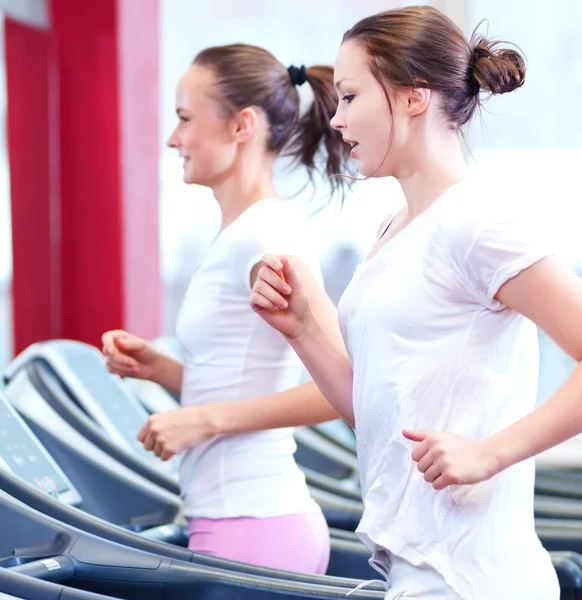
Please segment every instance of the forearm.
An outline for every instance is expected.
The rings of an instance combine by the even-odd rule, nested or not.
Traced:
[[[181,393],[183,374],[183,366],[181,362],[165,354],[161,353],[151,380],[157,383],[166,389],[179,396]]]
[[[571,375],[552,397],[531,413],[519,421],[484,441],[488,450],[495,458],[499,472],[517,463],[532,457],[582,432],[582,363],[580,363]]]
[[[280,428],[311,425],[339,418],[339,416],[322,394],[313,381],[278,393],[256,397],[241,401],[235,401],[206,405],[207,417],[213,434],[236,434]]]
[[[317,318],[313,316],[295,339],[289,339],[290,343],[312,377],[315,383],[323,395],[341,417],[354,427],[353,398],[352,392],[353,382],[353,371],[342,340],[332,331],[326,332]]]
[[[268,323],[284,335],[312,376],[318,388],[337,413],[353,427],[354,423],[352,400],[353,373],[337,318],[337,310],[312,272],[303,262],[295,257],[284,257],[280,259],[269,254],[264,259],[265,266],[260,268],[255,277],[251,299],[252,306],[260,312]],[[277,306],[285,308],[277,311]]]

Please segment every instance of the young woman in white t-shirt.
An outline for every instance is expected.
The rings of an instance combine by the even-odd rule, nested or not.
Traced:
[[[518,52],[475,35],[469,42],[448,18],[432,7],[410,7],[365,18],[346,33],[336,59],[335,76],[340,101],[332,125],[350,146],[363,176],[396,176],[404,191],[407,206],[387,220],[371,253],[358,269],[338,308],[344,344],[338,342],[314,303],[320,292],[301,276],[284,255],[267,255],[251,294],[251,305],[266,321],[286,336],[331,404],[356,429],[364,510],[358,533],[373,552],[374,565],[387,576],[387,599],[407,598],[450,600],[558,600],[561,591],[549,556],[534,533],[534,456],[582,431],[582,365],[540,408],[535,408],[538,366],[536,324],[577,361],[582,360],[582,281],[555,257],[543,241],[545,233],[527,225],[527,217],[502,200],[500,190],[469,181],[459,133],[480,104],[481,92],[503,94],[522,86],[525,76],[524,60]],[[324,401],[313,392],[314,407]]]
[[[291,429],[261,431],[250,428],[242,435],[199,434],[195,423],[207,403],[240,402],[286,390],[300,383],[302,364],[283,336],[268,326],[249,306],[248,299],[264,254],[274,248],[293,256],[296,268],[316,287],[322,283],[316,256],[303,235],[301,221],[290,208],[278,200],[273,181],[273,162],[281,152],[295,156],[298,162],[312,171],[326,149],[323,167],[329,175],[342,172],[349,153],[341,147],[341,136],[328,126],[337,102],[331,66],[285,67],[264,49],[241,43],[202,50],[178,84],[176,106],[179,123],[167,142],[184,159],[184,182],[211,187],[223,213],[220,233],[192,278],[178,318],[177,333],[185,355],[183,364],[162,353],[151,344],[122,330],[109,331],[103,335],[103,349],[111,373],[151,380],[181,395],[182,409],[152,416],[138,435],[144,446],[165,460],[182,451],[180,477],[185,515],[190,523],[190,549],[261,565],[314,573],[326,573],[329,556],[329,531],[320,509],[311,498],[302,473],[294,461],[295,446]],[[300,117],[297,85],[310,84],[314,99],[311,108]],[[342,337],[329,310],[331,327],[339,341]],[[337,416],[330,406],[323,408],[324,418]],[[321,304],[333,306],[323,294]]]

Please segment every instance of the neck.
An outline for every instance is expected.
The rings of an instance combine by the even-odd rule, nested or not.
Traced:
[[[444,192],[451,186],[464,180],[468,177],[468,170],[459,141],[456,134],[448,134],[430,146],[424,146],[424,152],[414,152],[415,161],[395,175],[403,190],[407,203],[408,212],[407,221],[411,220],[423,212]]]
[[[222,218],[221,231],[238,218],[245,210],[258,201],[265,198],[276,198],[277,196],[273,180],[273,159],[268,157],[262,160],[249,161],[241,160],[234,165],[227,178],[211,188],[222,212]]]

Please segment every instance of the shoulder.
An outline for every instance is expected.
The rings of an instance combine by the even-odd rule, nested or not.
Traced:
[[[474,194],[460,194],[448,198],[449,202],[438,215],[439,244],[447,249],[449,257],[473,290],[481,303],[493,310],[502,306],[495,298],[496,293],[505,282],[541,259],[555,252],[553,241],[547,235],[547,228],[541,227],[540,214],[521,199],[503,194],[489,194],[478,189]]]
[[[438,214],[438,229],[444,242],[457,257],[466,259],[473,249],[483,245],[492,247],[504,245],[518,239],[529,238],[535,225],[532,215],[523,212],[523,208],[512,198],[471,181],[459,184],[443,199],[443,205]]]

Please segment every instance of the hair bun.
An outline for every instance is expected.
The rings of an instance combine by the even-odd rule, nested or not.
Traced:
[[[502,94],[510,92],[522,86],[525,82],[526,66],[524,57],[516,50],[509,48],[501,47],[501,42],[495,41],[491,42],[482,36],[472,40],[472,57],[470,67],[470,76],[473,82],[479,90],[483,90],[495,94]]]

